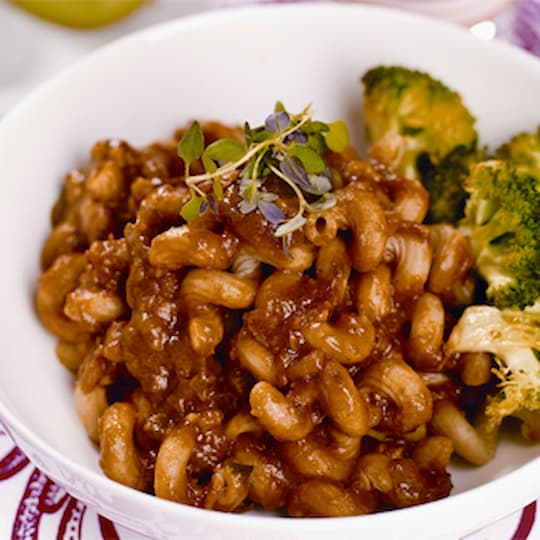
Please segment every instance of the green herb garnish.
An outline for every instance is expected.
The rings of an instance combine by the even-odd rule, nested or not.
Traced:
[[[193,122],[178,144],[178,156],[185,161],[185,181],[191,192],[191,199],[182,207],[181,215],[188,223],[202,214],[208,206],[215,207],[215,199],[223,199],[223,183],[238,182],[241,199],[238,210],[245,214],[258,210],[267,221],[275,225],[275,236],[285,237],[303,226],[306,220],[305,211],[317,212],[332,207],[337,200],[332,192],[333,184],[332,172],[324,159],[324,154],[329,150],[338,152],[344,150],[349,141],[348,131],[344,122],[338,121],[328,124],[313,120],[309,106],[296,116],[288,113],[282,103],[278,101],[273,113],[266,118],[264,125],[253,128],[246,122],[244,129],[245,145],[234,139],[220,139],[205,147],[202,130],[198,122]],[[281,180],[289,186],[299,200],[296,214],[288,220],[276,202],[278,195],[269,191],[266,182],[270,175]],[[206,173],[193,176],[189,175],[190,163],[200,158]],[[240,170],[240,174],[233,178],[233,173]],[[207,193],[209,184],[212,188],[212,193]]]

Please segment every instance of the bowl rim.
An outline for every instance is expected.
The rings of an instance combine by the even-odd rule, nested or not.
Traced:
[[[340,0],[327,2],[319,0],[303,0],[299,3],[251,4],[211,9],[207,11],[180,16],[168,21],[158,23],[128,33],[94,49],[60,70],[52,76],[37,84],[35,88],[24,95],[0,118],[0,135],[21,112],[42,94],[50,91],[77,72],[96,62],[111,52],[128,46],[134,41],[158,41],[169,34],[190,29],[203,28],[213,24],[224,24],[228,21],[250,16],[259,13],[263,19],[265,12],[301,13],[320,12],[342,12],[376,14],[384,14],[385,17],[401,19],[406,24],[416,24],[435,26],[442,32],[451,33],[463,40],[467,39],[471,42],[497,50],[501,54],[534,69],[540,69],[540,59],[514,44],[496,39],[484,40],[474,35],[461,25],[418,12],[410,12],[386,5],[358,3]]]
[[[423,524],[423,530],[428,531],[426,519],[433,515],[433,509],[437,507],[438,528],[442,530],[456,521],[454,512],[479,501],[478,496],[490,501],[492,521],[510,514],[540,495],[540,490],[524,496],[512,490],[515,485],[529,485],[540,470],[540,456],[503,475],[483,484],[446,498],[412,507],[353,517],[305,519],[278,519],[274,516],[226,513],[208,510],[166,500],[132,489],[111,480],[102,473],[91,470],[67,457],[29,429],[0,397],[0,419],[6,426],[6,430],[16,441],[20,438],[27,444],[95,486],[121,497],[134,497],[138,504],[153,503],[170,514],[173,510],[179,519],[196,516],[203,519],[207,525],[233,524],[241,528],[257,528],[263,523],[278,533],[324,531],[335,534],[341,529],[349,529],[351,525],[366,527],[390,520],[396,528],[402,521],[408,525],[412,522]],[[0,121],[0,151],[3,137],[8,134],[11,126],[41,95],[52,92],[76,74],[107,58],[110,53],[126,48],[135,42],[161,40],[171,33],[184,32],[213,25],[225,25],[245,17],[255,16],[263,18],[268,11],[281,11],[285,16],[296,13],[309,16],[310,12],[342,12],[344,16],[357,16],[361,14],[380,14],[398,19],[404,25],[412,24],[429,25],[460,40],[468,39],[473,43],[483,42],[459,26],[416,13],[410,13],[379,5],[304,2],[300,4],[252,5],[208,11],[178,18],[130,33],[94,50],[36,87],[11,108]],[[540,61],[528,53],[507,43],[493,41],[479,46],[490,47],[504,57],[523,64],[524,69],[536,69],[540,74]],[[485,518],[470,521],[470,530],[487,523]],[[69,485],[53,473],[50,477],[69,491]]]

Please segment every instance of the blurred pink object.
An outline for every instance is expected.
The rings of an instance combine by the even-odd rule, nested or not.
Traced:
[[[515,11],[514,28],[514,41],[520,46],[536,55],[540,56],[540,0],[518,0]]]
[[[353,1],[359,1],[363,3],[393,7],[445,19],[457,23],[467,25],[476,23],[482,20],[493,18],[511,5],[514,0],[337,0],[342,2]]]

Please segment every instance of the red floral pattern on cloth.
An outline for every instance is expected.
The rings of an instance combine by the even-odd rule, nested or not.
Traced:
[[[146,537],[111,522],[68,494],[34,466],[3,430],[0,423],[0,539],[27,540],[151,540]],[[537,517],[537,503],[534,502],[523,509],[483,529],[456,540],[540,540],[540,521]],[[182,540],[190,540],[184,536]]]
[[[17,448],[0,424],[0,539],[27,540],[148,540],[148,538],[113,523],[71,496],[62,488],[57,485],[31,463],[21,450]]]

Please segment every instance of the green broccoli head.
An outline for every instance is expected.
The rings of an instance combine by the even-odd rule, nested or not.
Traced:
[[[540,297],[540,184],[537,178],[519,169],[510,162],[491,160],[474,165],[464,187],[469,194],[465,208],[465,216],[460,225],[462,232],[469,238],[477,270],[487,283],[488,287],[486,293],[489,300],[499,308],[516,308],[523,309],[536,303]]]
[[[465,201],[468,195],[464,188],[464,184],[470,173],[471,166],[485,159],[485,153],[483,149],[469,148],[459,146],[443,159],[439,166],[434,166],[426,155],[418,160],[418,168],[422,183],[430,195],[430,205],[426,219],[427,223],[448,223],[457,224],[464,216]]]
[[[475,120],[463,103],[460,95],[426,73],[395,66],[380,66],[367,71],[362,78],[364,85],[364,117],[369,139],[379,146],[388,144],[395,158],[391,164],[400,174],[418,179],[417,160],[420,155],[427,153],[431,162],[436,166],[457,147],[473,148],[476,144],[477,134],[474,126]]]
[[[515,136],[509,141],[498,148],[496,152],[496,157],[504,161],[510,161],[522,172],[526,172],[540,178],[540,125],[535,133],[521,133]]]

